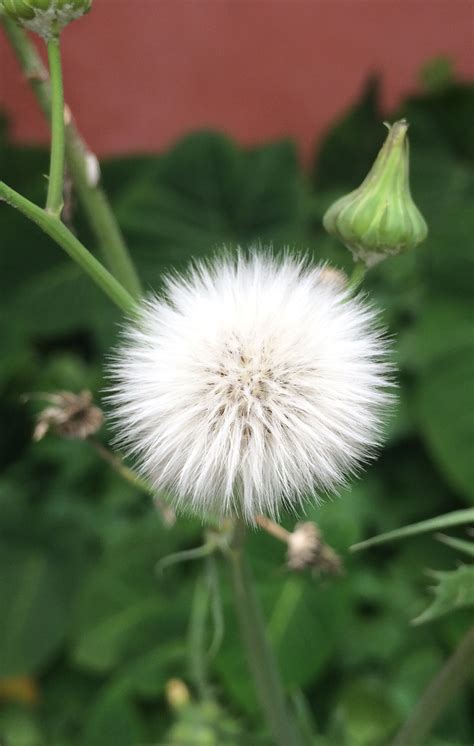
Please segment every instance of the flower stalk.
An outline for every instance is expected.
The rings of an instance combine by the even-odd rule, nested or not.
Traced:
[[[47,42],[48,57],[51,80],[51,144],[50,167],[46,208],[47,212],[60,219],[64,203],[63,197],[65,154],[64,105],[64,98],[60,43],[60,36],[58,35]]]
[[[129,293],[115,278],[86,248],[68,229],[56,216],[49,213],[8,186],[4,182],[0,182],[0,198],[17,209],[28,218],[35,223],[60,246],[64,249],[69,256],[83,269],[114,303],[126,313],[132,313],[135,309],[135,301]]]
[[[88,165],[95,157],[89,150],[79,133],[70,113],[64,123],[66,161],[80,201],[102,253],[106,265],[121,284],[134,297],[141,295],[141,285],[117,221],[100,182],[100,172],[97,179],[91,179]],[[1,16],[0,21],[26,78],[30,85],[45,116],[50,120],[52,107],[52,87],[48,73],[36,49],[24,31],[12,20],[6,16]],[[64,118],[63,107],[60,116]]]
[[[253,675],[259,699],[276,746],[301,746],[300,738],[296,731],[286,698],[275,658],[266,635],[263,617],[246,557],[243,550],[245,531],[243,524],[236,524],[234,542],[228,553],[231,566],[236,608],[240,624],[243,643],[245,647],[249,666]]]

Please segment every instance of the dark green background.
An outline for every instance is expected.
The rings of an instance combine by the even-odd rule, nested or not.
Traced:
[[[36,405],[20,402],[25,392],[91,388],[100,401],[104,361],[116,337],[121,315],[51,241],[6,205],[0,205],[1,409],[0,556],[0,741],[8,746],[134,746],[149,744],[268,746],[238,638],[225,566],[219,566],[226,631],[220,652],[209,668],[215,703],[199,703],[189,656],[188,625],[200,563],[176,565],[157,578],[155,564],[169,553],[195,546],[202,541],[202,526],[181,518],[172,530],[164,528],[149,499],[111,472],[87,443],[64,441],[52,434],[36,445],[31,440]],[[284,547],[256,532],[249,539],[251,558],[287,689],[307,705],[300,716],[320,739],[308,735],[307,744],[326,746],[384,746],[408,715],[420,693],[467,628],[472,609],[451,610],[419,626],[410,623],[432,600],[426,569],[453,571],[467,560],[429,535],[353,555],[347,552],[351,544],[370,535],[474,504],[474,471],[472,455],[473,369],[472,297],[474,216],[473,211],[473,89],[454,83],[406,101],[399,113],[411,122],[412,192],[431,229],[427,242],[411,255],[389,259],[371,272],[366,283],[396,339],[401,400],[383,454],[350,491],[316,509],[310,501],[307,512],[345,561],[345,576],[336,580],[290,575],[284,568]],[[109,161],[103,165],[104,182],[146,287],[159,289],[161,272],[221,246],[257,242],[302,250],[350,270],[351,256],[322,231],[321,218],[331,201],[360,183],[385,136],[374,80],[355,109],[333,127],[321,143],[310,175],[300,169],[294,144],[285,140],[246,151],[222,135],[207,132],[190,135],[165,154]],[[44,199],[47,152],[11,145],[5,124],[0,133],[0,175],[7,183],[39,202]],[[429,746],[470,746],[474,727],[467,691],[448,711]],[[183,713],[179,728],[163,694],[170,677],[186,680],[196,704]],[[39,703],[30,705],[2,693],[2,681],[13,676],[33,677],[40,691]],[[77,205],[72,226],[89,247],[95,245]]]

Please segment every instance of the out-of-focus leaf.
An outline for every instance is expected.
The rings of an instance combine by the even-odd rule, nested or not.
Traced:
[[[18,705],[8,705],[1,708],[0,713],[0,741],[8,746],[45,746],[44,734],[42,733],[36,716],[25,707]]]
[[[60,569],[51,557],[39,551],[4,545],[0,551],[0,593],[1,603],[0,626],[0,676],[4,677],[34,673],[50,660],[58,649],[64,638],[67,620],[67,609]]]
[[[447,479],[454,489],[459,491],[472,501],[474,500],[474,460],[472,456],[472,445],[474,441],[474,420],[472,416],[474,409],[474,344],[468,345],[437,361],[426,374],[421,376],[418,382],[416,403],[421,431],[428,446]]]
[[[144,727],[138,711],[127,691],[111,683],[102,693],[88,714],[83,740],[84,745],[111,746],[133,746],[144,742]]]
[[[404,102],[397,113],[397,118],[402,116],[408,119],[412,131],[417,133],[417,141],[422,146],[424,142],[429,147],[435,146],[439,149],[449,150],[456,158],[473,160],[474,156],[474,139],[468,123],[472,121],[474,114],[474,85],[469,82],[454,82],[450,85],[445,85],[442,89],[415,96]]]
[[[433,620],[449,612],[462,608],[474,606],[474,565],[462,565],[453,571],[439,572],[431,572],[437,584],[433,588],[435,597],[429,607],[421,614],[413,620],[413,624],[422,624]]]
[[[319,670],[324,667],[330,656],[344,622],[347,607],[340,587],[336,584],[326,587],[320,585],[315,593],[314,582],[310,578],[292,575],[279,584],[278,592],[275,593],[268,622],[268,634],[277,656],[287,686],[291,688],[308,684]]]
[[[352,109],[337,123],[333,125],[323,140],[319,148],[314,169],[314,182],[318,190],[327,190],[352,186],[356,188],[365,177],[375,157],[385,138],[386,133],[382,125],[379,98],[379,79],[373,78],[368,81],[362,94]]]
[[[347,686],[340,699],[337,714],[347,736],[347,742],[353,746],[379,746],[387,741],[388,737],[392,734],[398,721],[398,715],[397,710],[381,681],[367,679],[356,681]]]
[[[456,299],[445,297],[429,299],[423,306],[416,323],[404,340],[403,356],[414,369],[423,371],[425,376],[430,374],[430,370],[436,370],[437,363],[446,355],[467,351],[472,342],[473,332],[472,304],[466,299]]]
[[[288,245],[306,248],[308,239],[307,189],[301,176],[294,146],[291,142],[280,142],[245,151],[227,137],[209,131],[187,136],[165,155],[148,161],[134,180],[128,181],[116,196],[117,215],[143,269],[144,279],[148,287],[159,285],[161,272],[171,265],[178,266],[192,257],[212,254],[224,245],[228,246],[270,243],[276,248]]]

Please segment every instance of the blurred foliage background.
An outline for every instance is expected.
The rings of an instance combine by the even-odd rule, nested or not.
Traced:
[[[1,407],[0,558],[0,742],[6,746],[269,745],[241,649],[225,566],[215,566],[223,612],[223,639],[215,658],[207,661],[206,652],[220,613],[203,622],[202,590],[209,577],[203,561],[173,565],[157,576],[156,565],[166,555],[202,544],[202,525],[182,517],[168,528],[148,497],[123,480],[101,460],[88,442],[67,441],[50,434],[38,444],[31,439],[38,404],[21,401],[26,392],[91,389],[99,403],[105,384],[102,368],[119,329],[120,314],[46,236],[7,206],[0,204]],[[429,240],[413,254],[387,260],[369,273],[367,285],[397,341],[400,402],[383,455],[348,492],[318,508],[308,502],[307,517],[316,521],[344,561],[345,575],[336,579],[290,574],[284,567],[284,546],[258,531],[249,538],[250,552],[269,626],[268,630],[309,744],[325,746],[384,746],[410,713],[418,697],[456,645],[473,616],[467,592],[463,604],[448,594],[453,576],[466,572],[468,585],[474,577],[467,558],[429,534],[351,555],[347,547],[367,536],[474,504],[472,434],[474,346],[472,331],[473,141],[474,88],[435,75],[428,78],[425,93],[407,100],[391,118],[405,116],[411,124],[412,192],[430,227]],[[350,270],[351,256],[323,232],[321,218],[329,203],[361,182],[384,139],[377,81],[372,80],[355,108],[330,130],[318,148],[311,174],[301,170],[292,141],[280,141],[245,150],[216,132],[193,133],[164,154],[116,159],[103,164],[104,183],[147,288],[159,289],[161,273],[224,244],[271,243],[276,249],[288,245]],[[7,183],[36,201],[43,200],[48,152],[10,144],[5,120],[0,127],[0,174]],[[474,716],[466,690],[438,725],[429,746],[468,746],[473,742]],[[94,243],[74,196],[67,219],[88,247]],[[445,571],[435,606],[427,570]],[[411,624],[428,607],[424,624]],[[110,436],[105,426],[99,434],[105,444]]]

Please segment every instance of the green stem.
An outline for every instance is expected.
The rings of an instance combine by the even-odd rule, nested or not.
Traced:
[[[61,246],[68,254],[94,281],[111,299],[114,303],[127,313],[132,313],[136,307],[134,299],[123,287],[62,223],[59,218],[49,213],[0,181],[0,199],[4,200],[24,214],[28,218],[34,222],[47,234]]]
[[[104,461],[110,465],[123,479],[138,489],[146,493],[152,497],[155,506],[160,513],[165,524],[169,527],[175,523],[176,519],[176,515],[174,509],[153,489],[149,483],[124,464],[120,457],[116,455],[107,448],[99,441],[89,437],[89,442]]]
[[[64,204],[63,197],[65,154],[64,105],[64,100],[60,45],[59,35],[48,41],[47,45],[51,84],[51,143],[50,166],[46,210],[55,217],[60,218]]]
[[[209,595],[209,587],[205,575],[206,569],[204,568],[201,575],[197,578],[193,599],[190,623],[188,637],[188,644],[190,667],[190,672],[201,699],[205,700],[210,698],[211,694],[208,678],[207,661],[206,651],[205,647],[208,628],[208,617],[210,600]]]
[[[263,617],[248,564],[243,551],[244,526],[237,524],[234,544],[229,553],[231,563],[236,607],[249,666],[252,672],[260,702],[266,717],[268,726],[273,735],[276,746],[299,746],[300,742],[291,717],[276,662],[266,635]]]
[[[348,288],[354,291],[358,289],[362,282],[365,276],[367,268],[364,262],[358,260],[355,264],[353,271],[349,279]]]
[[[99,180],[91,178],[89,164],[94,158],[83,141],[73,121],[68,117],[65,127],[66,147],[66,160],[80,200],[104,257],[104,261],[116,278],[135,298],[141,294],[140,282],[117,222]],[[47,118],[51,119],[51,88],[48,74],[34,46],[24,31],[17,26],[15,22],[4,16],[0,20],[23,71],[34,92],[42,110]]]
[[[471,678],[474,666],[474,625],[468,631],[455,651],[429,685],[422,696],[408,721],[401,729],[392,743],[392,746],[422,746],[431,732],[434,725],[462,686]]]

